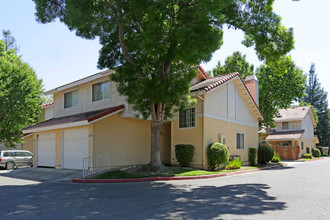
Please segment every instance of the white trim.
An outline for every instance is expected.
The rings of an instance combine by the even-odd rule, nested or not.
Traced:
[[[226,99],[227,103],[227,118],[229,118],[229,115],[230,108],[229,104],[230,106],[229,101],[229,84],[227,84],[227,101]]]
[[[236,150],[245,150],[245,136],[244,132],[236,132]],[[242,134],[243,136],[243,148],[237,148],[237,134]]]
[[[89,124],[87,120],[83,120],[85,121],[80,121],[76,122],[68,123],[57,125],[50,126],[32,129],[22,130],[22,132],[23,134],[33,132],[38,132],[52,130],[65,128],[81,126],[87,125]]]
[[[197,126],[197,116],[196,118],[197,114],[197,109],[196,104],[195,106],[185,109],[184,110],[184,111],[189,109],[193,109],[194,107],[195,111],[195,118],[194,116],[195,121],[195,125],[190,127],[184,127],[180,128],[180,118],[179,114],[180,116],[180,110],[178,113],[178,128],[179,130],[183,129],[187,129],[196,128]]]
[[[235,120],[230,119],[223,117],[208,113],[205,113],[204,116],[205,117],[217,119],[229,122],[238,124],[246,126],[258,128],[258,124],[255,124],[243,122]]]
[[[70,88],[78,86],[82,84],[87,83],[89,82],[103,77],[109,75],[115,71],[113,70],[106,70],[101,72],[100,72],[93,75],[89,76],[86,77],[75,81],[64,85],[48,91],[44,92],[44,95],[48,95],[52,94],[56,92],[62,91]]]
[[[93,120],[87,124],[91,124],[99,121],[104,119],[105,118],[109,117],[113,115],[122,111],[124,111],[124,107],[123,109],[121,109],[106,115],[97,119]]]
[[[61,167],[63,170],[64,166],[64,131],[61,131]]]
[[[238,99],[238,95],[237,86],[235,83],[235,120],[237,120],[237,113]]]

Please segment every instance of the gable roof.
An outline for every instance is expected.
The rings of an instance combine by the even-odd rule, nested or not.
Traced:
[[[300,107],[295,107],[284,109],[279,109],[278,112],[279,117],[275,117],[274,120],[276,122],[282,122],[291,121],[304,120],[309,112],[314,126],[316,126],[316,122],[312,108],[312,106],[298,106]]]
[[[192,86],[191,87],[190,92],[194,92],[202,90],[202,91],[209,92],[214,89],[219,87],[229,81],[233,79],[238,78],[240,81],[243,87],[247,93],[249,97],[257,111],[259,115],[261,120],[264,118],[261,112],[261,111],[255,101],[250,92],[247,88],[243,80],[238,72],[233,72],[235,73],[230,73],[210,78],[207,79]]]
[[[37,124],[26,128],[22,131],[24,134],[43,130],[49,130],[56,129],[64,127],[68,127],[86,125],[97,121],[97,120],[110,115],[118,112],[124,109],[124,105],[121,105],[117,106],[104,109],[93,111],[81,113],[73,115],[55,118],[50,119]]]

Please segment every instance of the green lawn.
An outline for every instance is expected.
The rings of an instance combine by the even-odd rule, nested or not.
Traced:
[[[193,176],[208,175],[226,173],[235,172],[245,170],[255,169],[261,167],[253,166],[243,166],[241,169],[231,170],[209,171],[191,168],[175,167],[167,167],[169,168],[169,172],[162,174],[150,172],[142,172],[128,171],[120,170],[112,171],[92,177],[90,178],[95,179],[109,179],[134,178],[155,177],[164,177],[185,176]]]

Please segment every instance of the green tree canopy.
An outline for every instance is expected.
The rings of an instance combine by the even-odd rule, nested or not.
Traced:
[[[271,59],[286,53],[293,48],[293,34],[291,29],[286,29],[281,23],[280,17],[273,12],[273,0],[215,0],[193,1],[166,0],[158,1],[100,0],[96,1],[84,0],[33,0],[36,4],[36,16],[38,21],[44,23],[51,22],[58,18],[80,37],[91,39],[98,37],[102,46],[98,63],[99,68],[117,68],[111,79],[117,82],[119,92],[128,97],[129,103],[133,104],[135,109],[146,118],[151,116],[151,166],[158,169],[162,168],[159,143],[160,129],[165,118],[172,116],[174,106],[179,107],[188,102],[190,82],[196,74],[196,70],[190,67],[205,61],[209,61],[214,51],[220,48],[223,42],[223,27],[226,25],[233,28],[242,30],[245,34],[244,44],[249,47],[253,45],[260,59]]]
[[[37,77],[33,70],[30,68],[28,64],[22,62],[20,58],[13,49],[6,51],[6,46],[4,42],[0,40],[0,142],[5,143],[8,147],[12,147],[14,142],[15,143],[21,142],[20,133],[23,128],[34,123],[40,113],[42,100],[41,98],[42,92],[42,81],[37,79]]]
[[[230,73],[235,72],[239,72],[243,79],[247,78],[246,77],[246,76],[253,75],[254,71],[254,66],[246,61],[246,55],[242,55],[239,51],[236,51],[230,56],[226,58],[225,63],[223,67],[219,61],[217,65],[212,71],[214,76]]]
[[[3,43],[4,42],[6,47],[6,51],[10,51],[8,50],[13,49],[17,52],[16,53],[19,51],[19,47],[17,46],[15,38],[12,36],[10,30],[2,30],[3,39]]]
[[[306,77],[301,69],[297,67],[293,61],[292,61],[290,56],[284,56],[276,61],[268,62],[257,69],[256,75],[258,79],[259,83],[259,105],[260,109],[264,116],[264,120],[261,122],[261,126],[268,127],[274,127],[274,122],[273,118],[277,116],[278,109],[283,108],[289,108],[293,101],[299,101],[303,97],[306,86]]]
[[[315,72],[315,65],[316,64],[312,63],[310,69],[308,79],[308,85],[306,89],[306,95],[302,98],[302,102],[303,101],[312,105],[313,105],[316,110],[319,121],[319,122],[316,128],[316,132],[314,132],[318,135],[319,141],[319,145],[324,146],[330,146],[329,127],[328,104],[327,92],[321,87],[321,83],[318,80],[317,75]]]

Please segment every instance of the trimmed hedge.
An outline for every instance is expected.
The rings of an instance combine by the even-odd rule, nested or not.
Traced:
[[[323,148],[321,147],[315,147],[320,151],[320,155],[323,155]]]
[[[216,142],[209,145],[207,151],[208,161],[209,167],[211,170],[215,170],[220,164],[224,164],[228,161],[229,157],[229,152],[226,146],[218,142]]]
[[[256,163],[257,149],[255,148],[249,148],[248,157],[248,158],[250,165],[254,166]]]
[[[312,155],[308,153],[306,153],[302,156],[303,158],[312,159]]]
[[[181,167],[185,167],[189,165],[193,158],[194,152],[194,147],[193,145],[185,144],[179,144],[175,146],[175,154],[178,161]]]
[[[315,157],[320,157],[321,155],[321,153],[319,149],[315,148],[313,148],[312,151],[312,155]]]
[[[267,145],[261,145],[260,147],[259,145],[258,152],[258,160],[259,164],[266,164],[272,159],[274,155],[274,151],[273,148]]]

